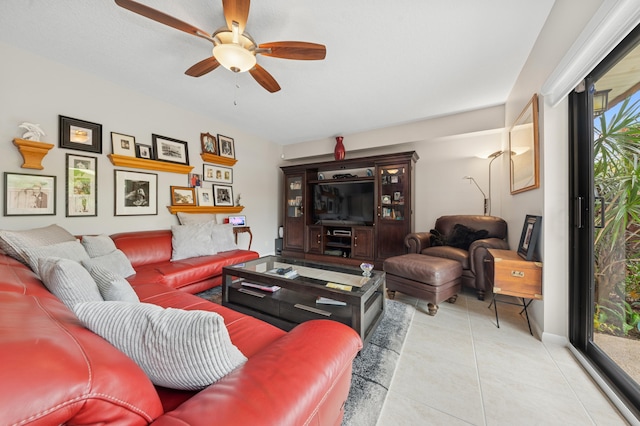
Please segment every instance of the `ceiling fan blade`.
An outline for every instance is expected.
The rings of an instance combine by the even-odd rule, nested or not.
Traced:
[[[211,57],[205,59],[195,64],[187,70],[186,69],[185,74],[194,77],[199,77],[212,71],[217,68],[220,64],[215,57],[211,56]]]
[[[116,4],[135,13],[155,21],[196,36],[212,41],[211,35],[205,31],[155,9],[131,0],[115,0]]]
[[[266,56],[288,59],[305,60],[321,60],[325,59],[326,53],[326,47],[321,44],[292,41],[284,41],[280,42],[275,42],[260,44],[258,49],[270,49],[270,52],[258,52]]]
[[[232,30],[234,21],[238,23],[239,35],[243,34],[247,23],[250,6],[250,0],[223,0],[223,9],[227,25],[230,30]]]
[[[272,93],[279,91],[281,89],[279,85],[275,79],[262,67],[258,64],[253,68],[249,71],[253,78],[263,87],[268,91]]]

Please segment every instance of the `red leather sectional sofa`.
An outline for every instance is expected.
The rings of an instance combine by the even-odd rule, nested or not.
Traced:
[[[19,425],[83,424],[160,425],[339,425],[342,419],[344,402],[349,391],[352,361],[361,347],[361,341],[355,332],[342,324],[327,320],[308,321],[287,333],[261,321],[189,294],[219,283],[222,266],[258,256],[253,252],[239,250],[218,255],[169,263],[171,231],[124,232],[112,238],[131,260],[138,273],[130,280],[141,301],[167,307],[213,311],[223,316],[232,341],[248,359],[246,363],[212,385],[199,392],[178,391],[154,386],[134,362],[102,338],[83,327],[73,313],[52,294],[29,268],[4,254],[0,254],[0,415],[0,424]]]

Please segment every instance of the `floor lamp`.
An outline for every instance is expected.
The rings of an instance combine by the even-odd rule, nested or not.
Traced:
[[[493,153],[488,156],[491,160],[489,163],[489,177],[488,184],[489,186],[488,191],[489,195],[488,197],[489,201],[488,210],[485,214],[491,215],[491,166],[494,160],[496,159],[505,153],[506,152],[501,150]]]
[[[489,203],[487,196],[473,177],[469,176],[464,176],[463,179],[465,179],[469,180],[469,183],[473,182],[481,193],[482,193],[484,200],[484,215],[487,215]]]

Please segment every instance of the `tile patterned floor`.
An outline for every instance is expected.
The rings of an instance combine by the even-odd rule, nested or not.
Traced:
[[[544,343],[530,335],[524,317],[519,315],[518,306],[499,304],[500,328],[495,327],[494,309],[488,309],[489,301],[478,301],[472,292],[465,290],[455,304],[443,303],[437,315],[433,317],[426,315],[426,303],[396,292],[396,299],[414,305],[417,309],[377,426],[402,425],[566,425],[624,425],[628,424],[585,372],[566,347]]]

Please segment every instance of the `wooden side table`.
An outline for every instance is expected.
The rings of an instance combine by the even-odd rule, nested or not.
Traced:
[[[248,249],[249,251],[251,246],[252,240],[252,233],[249,226],[238,226],[240,227],[235,227],[234,226],[233,231],[235,238],[235,242],[237,245],[238,241],[238,234],[241,233],[249,233],[250,237],[250,239]]]
[[[521,304],[497,300],[496,295],[500,294],[514,297],[521,300],[523,309],[521,312],[525,313],[530,333],[533,335],[527,309],[530,304],[533,300],[542,300],[542,263],[522,259],[515,251],[495,249],[488,249],[489,256],[486,260],[485,274],[493,287],[493,299],[489,307],[493,304],[495,309],[496,324],[499,329],[498,309],[497,302],[517,305]],[[525,299],[529,299],[528,303]]]

